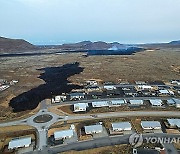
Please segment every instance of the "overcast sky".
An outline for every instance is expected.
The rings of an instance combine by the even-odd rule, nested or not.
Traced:
[[[0,36],[15,38],[22,38],[27,40],[34,44],[58,44],[82,41],[85,40],[98,41],[98,40],[110,42],[117,41],[121,43],[138,43],[167,42],[173,40],[180,40],[180,0],[0,0]]]

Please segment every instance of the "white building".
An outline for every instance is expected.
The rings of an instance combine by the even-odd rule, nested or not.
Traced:
[[[154,88],[152,86],[146,85],[139,85],[136,87],[140,90],[152,90]]]
[[[85,94],[83,93],[71,93],[70,96],[70,100],[79,100],[85,98]]]
[[[68,98],[67,97],[66,95],[57,95],[59,96],[55,96],[53,100],[52,98],[52,103],[58,103],[62,101],[64,101]]]
[[[88,103],[77,103],[75,104],[74,105],[74,112],[85,112],[89,106],[88,107]]]
[[[119,100],[121,99],[117,100],[112,100],[108,102],[109,107],[112,107],[121,106],[125,104],[126,104],[126,100],[121,100],[123,99]]]
[[[159,94],[162,95],[170,95],[169,91],[165,89],[161,89],[163,90],[159,90]]]
[[[180,119],[167,119],[168,122],[171,127],[176,127],[180,128]]]
[[[116,123],[112,123],[112,130],[115,131],[130,131],[132,128],[131,124],[128,122],[120,122]]]
[[[90,134],[102,133],[103,132],[103,128],[102,125],[99,124],[97,125],[84,126],[85,130],[85,132],[87,135]]]
[[[104,85],[104,89],[109,90],[115,90],[117,88],[113,85]]]
[[[152,129],[156,130],[161,129],[161,125],[160,122],[156,121],[141,121],[141,125],[144,130],[154,130]]]
[[[175,105],[176,104],[174,100],[172,99],[168,99],[167,102],[168,105],[171,106]]]
[[[161,107],[162,105],[162,100],[160,99],[151,99],[149,100],[151,105],[155,107],[159,107],[157,106]]]
[[[73,137],[74,133],[74,130],[70,129],[67,130],[57,131],[54,132],[54,136],[55,140],[59,140]]]
[[[132,99],[134,100],[129,100],[131,106],[138,106],[143,105],[143,100],[138,100]]]
[[[87,85],[98,85],[98,84],[96,80],[90,80],[86,81]]]
[[[108,101],[96,101],[92,102],[92,107],[104,107],[109,106]]]
[[[173,98],[174,102],[175,100],[176,108],[180,108],[180,99],[177,99]]]
[[[17,138],[13,139],[9,142],[8,149],[14,149],[18,148],[29,147],[31,144],[31,137],[26,137],[22,138]]]

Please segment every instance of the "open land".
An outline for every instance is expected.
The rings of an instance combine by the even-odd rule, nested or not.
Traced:
[[[82,83],[86,80],[94,78],[97,79],[101,79],[104,81],[111,81],[117,82],[121,80],[135,81],[133,80],[152,81],[161,80],[165,81],[173,79],[178,79],[180,75],[180,48],[173,49],[169,48],[167,49],[161,49],[159,50],[139,52],[134,55],[103,56],[94,56],[84,57],[82,53],[76,53],[58,54],[35,56],[11,57],[1,57],[0,60],[1,69],[0,70],[0,78],[8,80],[14,79],[19,80],[19,83],[0,93],[0,120],[9,120],[26,115],[30,115],[37,110],[14,113],[9,105],[10,100],[15,97],[23,93],[39,86],[46,83],[45,81],[39,78],[40,74],[44,71],[42,68],[53,67],[59,67],[63,65],[68,63],[79,62],[80,66],[83,70],[80,74],[76,74],[69,77],[68,79],[71,83],[76,84]]]

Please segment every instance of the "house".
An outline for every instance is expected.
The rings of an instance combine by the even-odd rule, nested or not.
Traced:
[[[106,94],[107,96],[116,95],[120,95],[121,94],[119,90],[118,89],[114,89],[112,90],[106,90]]]
[[[89,85],[98,85],[98,82],[95,80],[91,79],[91,80],[86,81],[86,84]]]
[[[161,107],[162,105],[162,100],[160,99],[151,99],[149,100],[151,105],[154,107]]]
[[[180,80],[171,80],[171,84],[175,84],[180,85]]]
[[[70,100],[77,100],[84,99],[85,98],[85,94],[83,93],[70,93]]]
[[[160,122],[156,121],[141,121],[141,125],[144,130],[160,130],[161,129],[161,125]]]
[[[138,94],[134,87],[130,87],[128,88],[122,88],[123,91],[126,96],[133,96],[134,97],[138,95]]]
[[[98,124],[96,125],[84,126],[85,130],[85,132],[87,135],[90,134],[102,133],[103,132],[103,128],[102,125]]]
[[[145,85],[148,84],[144,81],[135,81],[135,84],[140,85]]]
[[[167,96],[170,95],[169,91],[165,89],[161,89],[160,91],[159,89],[159,95]]]
[[[167,121],[170,127],[176,127],[180,128],[180,119],[167,119]]]
[[[117,122],[119,123],[114,123],[110,124],[112,125],[112,130],[115,131],[130,131],[132,128],[131,124],[128,122]]]
[[[88,103],[78,103],[74,104],[74,112],[85,112],[89,106]]]
[[[66,100],[67,98],[67,96],[65,95],[57,95],[59,96],[55,96],[52,100],[52,103],[58,103]]]
[[[137,88],[139,90],[152,90],[154,88],[152,86],[146,85],[138,85]]]
[[[141,90],[141,94],[145,96],[151,96],[152,94],[153,93],[149,90],[148,89],[144,90]]]
[[[174,102],[175,100],[176,108],[180,108],[180,99],[175,98],[177,99],[173,98]]]
[[[54,132],[54,139],[57,140],[65,139],[73,137],[74,133],[74,130],[70,129],[67,130],[57,131]]]
[[[116,89],[116,86],[114,85],[104,85],[104,89],[108,90],[112,90]]]
[[[91,85],[86,87],[87,92],[95,91],[99,91],[100,89],[100,87],[96,85]]]
[[[98,97],[102,96],[103,92],[102,94],[102,91],[91,91],[93,92],[89,92],[88,95]]]
[[[134,100],[129,100],[130,106],[138,106],[143,105],[143,100],[138,100],[132,99]]]
[[[126,100],[120,99],[116,100],[112,100],[108,102],[109,107],[113,107],[125,105],[127,103]]]
[[[18,148],[29,147],[31,144],[31,137],[25,137],[21,138],[16,138],[11,140],[8,145],[8,149],[14,149]]]
[[[92,102],[92,107],[104,107],[109,106],[108,101],[96,101]]]
[[[175,101],[173,99],[169,99],[168,98],[167,103],[169,106],[173,106],[176,105]]]

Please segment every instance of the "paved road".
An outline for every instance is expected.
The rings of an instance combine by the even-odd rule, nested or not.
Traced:
[[[97,116],[95,117],[89,114],[81,115],[80,115],[60,116],[48,111],[46,101],[42,101],[41,104],[41,108],[39,112],[32,116],[26,119],[10,122],[0,124],[0,127],[18,125],[29,125],[35,127],[37,130],[37,146],[38,150],[42,150],[43,148],[47,146],[47,131],[51,125],[59,121],[76,120],[80,120],[85,119],[83,120],[90,119],[99,119],[117,117],[138,117],[136,116],[143,117],[179,117],[180,119],[180,112],[176,111],[130,111],[118,112],[102,113],[92,114]],[[33,120],[34,118],[44,114],[48,114],[52,116],[52,119],[49,121],[45,123],[35,123]]]
[[[106,137],[96,138],[92,140],[85,141],[81,141],[70,144],[65,144],[48,148],[44,149],[41,151],[36,151],[33,153],[42,154],[40,153],[45,154],[45,153],[54,154],[59,153],[72,150],[76,150],[77,151],[91,149],[100,147],[116,145],[123,144],[129,144],[129,136],[131,135],[118,135],[114,136]],[[176,138],[180,137],[180,135],[169,134],[165,134],[161,133],[159,134],[145,134],[144,133],[143,138],[148,137],[162,137]]]
[[[178,154],[178,152],[176,148],[175,148],[173,144],[171,144],[165,143],[167,144],[163,144],[163,145],[165,149],[166,154]]]

